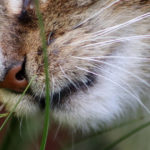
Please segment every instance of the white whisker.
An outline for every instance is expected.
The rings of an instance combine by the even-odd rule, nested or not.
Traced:
[[[111,3],[105,7],[103,8],[92,16],[88,18],[74,27],[74,29],[79,27],[80,26],[84,24],[90,20],[101,14],[102,12],[114,5],[121,1],[122,0],[115,0],[115,1]]]
[[[108,44],[112,44],[114,43],[127,41],[134,40],[145,39],[149,39],[150,37],[150,35],[138,35],[136,36],[121,37],[117,38],[118,37],[110,37],[111,40],[104,41],[102,42],[98,42],[99,40],[108,39],[109,39],[109,37],[107,38],[103,38],[100,36],[98,36],[98,37],[94,39],[95,38],[91,37],[86,40],[75,42],[74,42],[70,45],[75,46],[80,44],[84,44],[85,45],[81,47],[85,47],[90,45],[91,46],[95,46],[100,45],[104,46]],[[91,44],[85,44],[88,42],[92,43],[91,42],[93,43]]]
[[[61,71],[66,79],[78,90],[79,89],[75,83],[68,77],[61,66],[59,66]]]
[[[128,21],[121,24],[116,25],[112,27],[109,27],[103,30],[93,33],[94,37],[96,35],[97,36],[98,35],[102,36],[103,35],[109,34],[113,32],[123,28],[127,26],[142,20],[146,18],[150,17],[150,12],[146,13],[142,15]]]
[[[41,91],[41,89],[37,89],[39,90],[35,93],[33,93],[33,97],[34,99],[39,96],[39,94]]]
[[[110,40],[102,42],[90,44],[88,44],[81,47],[91,47],[100,46],[98,47],[108,46],[108,45],[120,42],[124,42],[134,40],[135,40],[139,39],[137,40],[141,39],[145,39],[150,38],[150,35],[143,35],[139,36],[135,36],[123,37],[113,40]]]
[[[124,39],[127,40],[128,38],[130,40],[134,39],[134,40],[137,39],[138,40],[138,39],[149,39],[150,37],[149,33],[148,35],[135,35],[135,36],[127,36],[127,37],[113,37],[113,38],[110,38],[110,40],[107,40],[109,41],[112,40],[113,41],[114,40],[114,41],[118,39],[121,39],[122,41]],[[97,36],[95,39],[94,37],[91,37],[93,41],[101,40],[103,38],[99,36]],[[104,41],[105,42],[105,41]],[[107,42],[107,41],[106,41]]]
[[[150,58],[146,57],[148,58],[142,57],[141,57],[137,56],[139,57],[133,56],[134,57],[130,56],[115,56],[109,55],[111,56],[104,56],[90,57],[86,57],[82,58],[84,57],[71,56],[71,57],[81,59],[85,59],[83,58],[88,59],[95,59],[95,58],[99,59],[97,58],[102,59],[106,59],[104,58],[109,59],[131,59],[140,60],[144,60],[149,61],[150,59]]]
[[[108,78],[107,77],[100,74],[94,73],[96,72],[92,72],[83,68],[77,67],[79,66],[75,66],[77,69],[90,73],[94,75],[95,75],[99,76],[108,81],[112,83],[120,88],[125,92],[127,93],[135,99],[136,99],[139,104],[149,113],[150,113],[150,111],[141,101],[138,97],[131,92],[125,88],[121,86],[121,85],[116,82],[115,82],[112,80]]]
[[[54,92],[55,88],[54,90],[55,82],[53,75],[51,75],[52,77],[51,76],[52,88],[52,93],[51,91],[52,95],[51,93],[51,99],[53,99]]]
[[[150,83],[149,85],[145,80],[134,74],[120,67],[109,63],[104,61],[92,59],[81,58],[77,58],[80,59],[90,61],[101,63],[112,67],[115,68],[116,68],[121,71],[126,73],[135,78],[146,85],[148,87],[150,87]]]
[[[85,82],[84,80],[80,79],[81,81],[88,91],[90,94],[90,89],[89,88]]]
[[[130,91],[134,92],[135,90],[130,86],[128,86],[130,85],[126,83],[128,82],[123,81],[125,80],[119,79],[123,84],[124,85],[129,89],[130,89]],[[104,70],[101,66],[96,66],[95,64],[95,68],[97,68],[97,69],[102,71],[108,75],[109,76],[110,74],[110,77],[112,73],[111,73],[108,71]]]
[[[55,141],[57,137],[61,127],[61,124],[59,124],[56,130],[55,134],[53,138],[53,141]]]
[[[43,94],[45,86],[43,85],[40,95],[39,100],[40,100]]]

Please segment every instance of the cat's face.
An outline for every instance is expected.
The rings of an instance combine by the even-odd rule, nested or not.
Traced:
[[[69,124],[74,127],[79,127],[84,129],[93,128],[98,128],[98,126],[109,126],[117,122],[122,118],[126,118],[127,114],[134,114],[136,108],[140,106],[144,110],[148,111],[146,107],[141,101],[142,96],[148,96],[146,94],[149,89],[150,72],[149,68],[150,44],[150,0],[105,0],[40,0],[40,10],[43,16],[44,23],[47,42],[47,48],[49,64],[51,102],[52,112],[53,116],[61,122]],[[27,81],[31,80],[36,74],[36,78],[33,82],[28,93],[24,97],[16,109],[16,115],[30,115],[39,111],[44,106],[45,100],[45,85],[44,62],[43,58],[41,37],[33,1],[10,0],[6,0],[0,9],[0,74],[0,80],[3,81],[10,67],[15,67],[16,64],[23,63],[23,72]],[[21,94],[9,90],[1,87],[0,92],[0,99],[2,103],[6,104],[7,109],[11,110],[17,101]]]

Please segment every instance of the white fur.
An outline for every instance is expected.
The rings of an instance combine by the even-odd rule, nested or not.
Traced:
[[[22,8],[22,4],[23,0],[7,0],[9,1],[5,1],[7,8],[9,12],[9,13],[14,14],[19,14],[20,13]]]
[[[109,127],[120,124],[121,122],[126,120],[130,118],[134,118],[137,114],[137,108],[141,108],[144,113],[149,113],[148,107],[147,109],[141,101],[141,97],[143,93],[142,88],[144,86],[142,82],[137,79],[126,72],[110,66],[105,65],[98,71],[97,76],[98,80],[94,87],[91,87],[89,91],[85,92],[81,91],[74,95],[70,97],[71,101],[68,102],[62,110],[55,110],[54,117],[58,119],[62,123],[68,123],[75,129],[79,128],[85,131],[89,131],[91,128],[95,130],[99,129],[99,128],[103,129]],[[115,65],[138,76],[141,74],[138,63],[139,64],[143,63],[143,60],[137,59],[130,59],[113,59],[105,62]],[[126,57],[130,56],[131,57],[135,56],[134,45],[136,44],[133,42],[126,44],[120,51],[119,47],[117,52],[112,55],[117,56],[122,56]],[[142,48],[142,43],[135,41],[138,46],[136,50],[138,52],[137,56],[142,56],[142,53],[140,51]],[[84,71],[79,66],[78,68]]]
[[[0,81],[2,81],[4,76],[4,67],[5,69],[4,64],[4,56],[2,54],[2,49],[0,47]]]

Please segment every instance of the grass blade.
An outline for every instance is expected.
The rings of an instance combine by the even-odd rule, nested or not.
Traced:
[[[37,15],[38,19],[39,26],[40,30],[41,40],[42,38],[42,44],[44,59],[44,64],[45,76],[46,80],[45,81],[46,91],[45,95],[46,93],[46,103],[45,116],[44,127],[42,140],[40,150],[45,150],[47,139],[49,127],[50,119],[50,91],[49,93],[50,87],[49,76],[48,65],[49,67],[48,60],[47,47],[45,35],[44,25],[41,13],[40,12],[39,5],[39,1],[37,0],[35,0],[36,10]]]
[[[0,119],[3,118],[7,117],[8,115],[8,113],[3,113],[5,114],[0,114]]]

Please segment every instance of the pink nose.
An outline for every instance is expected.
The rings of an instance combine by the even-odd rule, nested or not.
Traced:
[[[5,77],[4,81],[2,82],[0,82],[0,88],[4,88],[9,89],[16,92],[22,92],[24,91],[28,84],[27,80],[25,79],[24,74],[22,70],[22,65],[15,65],[17,66],[13,66],[8,72]]]

